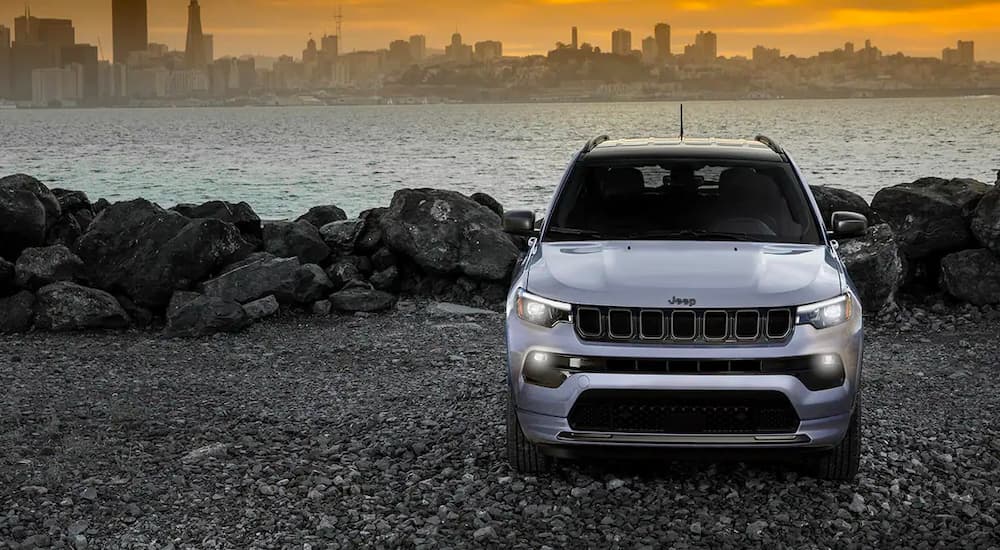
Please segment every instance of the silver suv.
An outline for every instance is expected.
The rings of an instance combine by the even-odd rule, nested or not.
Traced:
[[[825,221],[802,175],[786,152],[771,140],[647,139],[610,140],[605,136],[588,141],[567,170],[542,222],[530,211],[510,211],[503,220],[507,232],[528,237],[529,250],[518,264],[507,303],[506,330],[508,365],[507,449],[510,462],[520,472],[539,472],[550,468],[554,458],[626,454],[667,449],[776,454],[807,460],[819,478],[851,480],[859,470],[861,406],[859,397],[862,357],[862,308],[832,238],[859,236],[867,230],[863,215],[838,211]]]

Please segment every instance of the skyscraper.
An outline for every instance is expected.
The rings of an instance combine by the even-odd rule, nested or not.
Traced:
[[[321,47],[324,58],[331,61],[339,56],[339,37],[336,35],[324,35],[321,40]]]
[[[187,37],[185,55],[187,66],[194,69],[202,69],[206,67],[206,54],[204,44],[204,37],[202,28],[200,8],[198,0],[191,0],[188,10],[188,22]]]
[[[418,62],[423,60],[426,56],[426,37],[423,35],[414,35],[409,38],[411,54],[414,60]]]
[[[112,0],[113,55],[115,63],[126,63],[130,52],[147,50],[148,40],[147,0]]]
[[[0,98],[9,98],[11,90],[11,48],[11,35],[10,28],[0,25]]]
[[[203,48],[205,55],[206,65],[209,65],[213,63],[215,59],[214,52],[214,34],[203,34],[202,43],[203,41]]]
[[[580,48],[579,47],[578,33],[578,29],[575,25],[572,29],[571,47],[575,50]]]
[[[670,43],[671,39],[671,28],[669,24],[663,23],[659,23],[654,28],[654,34],[656,42],[657,52],[659,60],[665,60],[671,56],[671,47]]]
[[[612,32],[612,53],[618,55],[629,55],[632,49],[631,42],[631,32],[625,29],[618,29]]]

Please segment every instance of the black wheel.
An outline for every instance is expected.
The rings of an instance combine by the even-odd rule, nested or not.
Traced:
[[[850,481],[854,479],[859,471],[861,448],[861,432],[860,428],[862,408],[859,396],[845,439],[837,447],[817,457],[813,466],[816,477],[827,480]]]
[[[525,436],[521,428],[512,399],[508,394],[506,408],[506,435],[508,460],[513,469],[519,473],[532,474],[544,473],[550,471],[552,467],[552,459],[542,454],[537,445],[529,441]]]

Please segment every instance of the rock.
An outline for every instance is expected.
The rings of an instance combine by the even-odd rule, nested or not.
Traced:
[[[35,315],[34,311],[36,302],[34,294],[28,291],[22,291],[12,296],[4,298],[0,298],[0,333],[7,333],[24,332],[31,328]]]
[[[370,254],[376,251],[382,245],[383,237],[380,225],[381,216],[389,209],[386,208],[377,208],[363,211],[359,218],[364,221],[364,226],[355,244],[355,249],[358,254]]]
[[[860,514],[866,511],[865,502],[863,497],[859,494],[855,493],[852,498],[852,502],[850,503],[848,507],[850,511],[856,514]]]
[[[146,328],[153,324],[155,316],[153,312],[146,308],[139,306],[127,296],[121,294],[117,294],[113,296],[119,303],[130,319],[134,327],[141,328]]]
[[[200,291],[207,296],[240,303],[247,303],[272,294],[286,301],[290,300],[294,293],[296,280],[296,274],[300,267],[299,261],[296,257],[265,259],[230,271],[203,283],[199,287]]]
[[[354,255],[352,256],[345,256],[341,259],[352,261],[362,276],[367,276],[374,272],[374,267],[369,257]]]
[[[1000,254],[1000,187],[995,186],[984,194],[977,206],[970,221],[971,231],[978,242],[996,254]]]
[[[184,204],[178,205],[171,209],[191,219],[216,219],[233,224],[248,242],[259,243],[263,237],[263,232],[260,218],[247,202],[233,203],[216,200],[204,203],[200,205]]]
[[[19,287],[35,290],[52,283],[62,281],[74,281],[83,271],[83,262],[64,245],[57,245],[41,248],[30,248],[23,251],[16,264],[16,280]]]
[[[221,332],[237,332],[249,325],[251,321],[241,305],[234,301],[228,301],[217,297],[201,295],[168,312],[166,334],[173,337],[194,337],[205,336]]]
[[[903,265],[892,229],[887,223],[869,227],[864,237],[841,242],[838,251],[859,294],[862,306],[867,313],[876,313],[894,305],[896,294],[903,281]]]
[[[868,220],[870,225],[875,225],[881,222],[872,210],[868,203],[861,196],[849,191],[835,187],[823,186],[809,186],[821,212],[822,219],[825,225],[830,228],[832,214],[837,211],[854,212],[864,215]]]
[[[117,300],[110,294],[102,290],[84,287],[70,282],[57,282],[41,288],[37,295],[37,317],[36,324],[41,328],[58,331],[97,329],[119,329],[129,327],[129,318]]]
[[[944,257],[941,262],[941,287],[949,294],[957,299],[977,305],[1000,304],[1000,257],[986,249],[974,249],[954,253]]]
[[[473,538],[477,542],[496,538],[496,532],[492,526],[487,525],[487,526],[477,529],[473,534]]]
[[[245,266],[255,264],[262,261],[276,259],[276,256],[267,252],[255,252],[246,257],[223,267],[217,272],[221,275]]]
[[[243,309],[251,320],[259,320],[276,314],[279,310],[279,302],[275,296],[270,295],[266,297],[243,305]]]
[[[203,295],[202,294],[194,291],[175,291],[170,300],[167,309],[167,316],[174,312],[187,303]]]
[[[387,310],[393,307],[396,300],[395,296],[387,292],[359,287],[352,287],[333,294],[329,297],[333,310],[345,312],[375,312]]]
[[[98,214],[108,208],[110,205],[109,201],[103,198],[101,198],[94,202],[92,207],[95,214]]]
[[[74,247],[76,241],[84,232],[76,218],[70,215],[63,215],[60,219],[55,222],[48,230],[46,237],[46,244],[51,245],[55,245],[59,244],[68,247]]]
[[[35,178],[24,174],[14,174],[0,179],[0,190],[24,191],[30,193],[35,196],[42,205],[44,209],[48,227],[61,217],[61,208],[58,200],[54,194],[45,185]]]
[[[323,240],[335,255],[340,256],[353,255],[356,242],[364,226],[364,221],[359,219],[334,222],[323,226],[320,231]]]
[[[203,280],[223,266],[244,258],[254,250],[233,225],[216,219],[189,219],[177,213],[168,211],[141,198],[132,201],[116,203],[105,210],[95,219],[89,231],[77,241],[76,252],[87,267],[87,279],[100,288],[122,292],[141,306],[156,309],[166,306],[174,290],[185,290]]]
[[[452,303],[442,302],[436,302],[427,306],[426,310],[428,314],[437,317],[470,316],[501,316],[498,312],[485,309],[474,308]]]
[[[320,236],[319,231],[311,224],[307,222],[269,222],[264,224],[264,238],[263,249],[268,252],[282,258],[297,257],[302,264],[311,263],[319,264],[328,258],[331,252]]]
[[[381,218],[380,223],[385,241],[392,250],[412,260],[423,269],[437,274],[463,274],[476,279],[503,280],[509,276],[518,255],[517,248],[502,230],[500,217],[487,208],[456,192],[430,189],[403,189],[395,193],[390,208]]]
[[[334,289],[342,289],[349,281],[359,280],[362,278],[361,274],[354,262],[349,259],[342,259],[332,264],[327,268],[326,273]]]
[[[313,314],[318,315],[329,315],[332,310],[332,306],[329,300],[319,300],[312,305],[311,310]]]
[[[381,248],[371,256],[371,260],[373,268],[376,271],[384,270],[397,265],[397,260],[395,255],[388,248]]]
[[[303,221],[307,222],[317,228],[321,228],[326,225],[335,222],[347,219],[347,214],[340,208],[334,205],[323,205],[310,208],[307,213],[295,220],[296,222]]]
[[[987,189],[987,185],[974,180],[960,179],[923,178],[913,182],[885,188],[876,193],[871,206],[893,228],[902,253],[908,258],[919,259],[934,257],[969,247],[974,242],[966,221]]]
[[[478,192],[469,196],[472,200],[494,212],[499,217],[502,219],[504,214],[504,209],[500,202],[488,194],[482,192]]]
[[[398,268],[394,266],[391,266],[386,269],[375,273],[371,276],[370,281],[373,287],[377,289],[390,292],[395,290],[398,286],[399,278],[400,276]]]
[[[231,445],[217,442],[193,450],[187,453],[180,461],[187,463],[201,462],[209,458],[217,458],[226,456]]]
[[[295,273],[291,297],[292,301],[301,304],[309,304],[328,296],[334,289],[334,285],[321,267],[315,264],[307,264],[300,267]]]
[[[15,264],[0,257],[0,296],[6,296],[14,287],[16,279],[16,271]]]
[[[45,242],[47,229],[45,208],[35,195],[26,191],[0,188],[0,256],[15,260],[24,248],[43,246]]]
[[[85,192],[55,188],[50,191],[55,196],[63,214],[73,213],[82,210],[92,211],[92,205],[88,197]]]

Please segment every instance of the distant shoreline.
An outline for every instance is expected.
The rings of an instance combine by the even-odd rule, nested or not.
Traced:
[[[691,95],[672,97],[541,97],[476,100],[446,98],[437,96],[428,97],[394,94],[322,99],[309,92],[274,98],[236,98],[228,100],[203,100],[191,99],[169,100],[141,100],[135,103],[116,105],[53,106],[45,107],[0,103],[0,112],[23,110],[37,111],[44,110],[151,109],[193,108],[233,108],[262,107],[279,108],[365,106],[470,105],[496,105],[642,103],[717,102],[730,102],[747,101],[751,102],[788,100],[793,101],[908,99],[984,99],[1000,97],[1000,88],[981,89],[878,91],[855,92],[850,94],[816,94],[755,97],[736,96],[729,94],[707,95]]]

